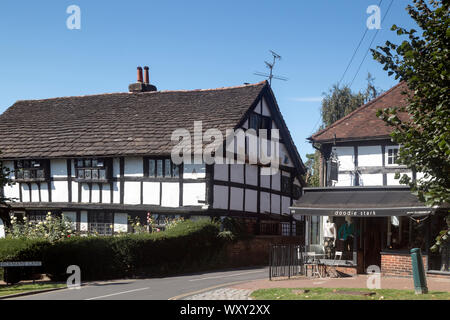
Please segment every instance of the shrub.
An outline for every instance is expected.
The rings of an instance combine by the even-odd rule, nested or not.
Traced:
[[[67,278],[66,270],[69,265],[78,265],[81,270],[82,280],[103,280],[124,277],[166,275],[200,270],[217,266],[221,261],[223,252],[222,248],[227,241],[219,236],[219,225],[206,219],[194,221],[186,220],[175,225],[167,231],[147,234],[128,234],[119,236],[101,237],[72,237],[56,242],[39,239],[0,239],[0,261],[27,261],[38,260],[43,262],[42,273],[48,274],[52,280],[62,280]]]

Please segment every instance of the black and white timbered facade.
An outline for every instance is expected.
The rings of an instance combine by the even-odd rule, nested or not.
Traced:
[[[155,87],[139,81],[131,85],[128,93],[109,94],[27,101],[19,101],[0,116],[0,145],[2,165],[9,167],[14,184],[3,188],[4,196],[15,200],[9,203],[12,212],[37,217],[44,215],[49,211],[63,214],[76,223],[78,231],[100,231],[106,234],[128,230],[127,217],[139,216],[144,220],[148,211],[158,219],[177,216],[233,216],[253,221],[256,226],[265,221],[287,222],[292,233],[289,208],[300,195],[304,183],[301,177],[305,169],[281,114],[272,91],[267,82],[227,88],[186,91],[156,91]],[[260,164],[173,164],[170,154],[174,144],[170,135],[175,129],[184,128],[193,133],[194,121],[203,121],[203,132],[210,128],[218,129],[223,132],[227,129],[280,129],[279,171],[272,175],[262,175]],[[255,228],[255,233],[261,232],[261,228]]]

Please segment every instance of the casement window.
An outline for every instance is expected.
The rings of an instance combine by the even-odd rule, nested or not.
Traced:
[[[101,235],[113,235],[113,213],[109,212],[89,212],[88,217],[88,225],[89,233]]]
[[[16,160],[15,163],[15,180],[32,181],[45,181],[49,176],[49,160]]]
[[[396,162],[398,158],[399,151],[399,147],[397,146],[393,146],[395,147],[386,147],[386,165],[391,166],[399,165]]]
[[[183,167],[183,178],[186,179],[201,179],[206,177],[206,168],[205,164],[184,164]]]
[[[93,158],[86,158],[82,159],[75,159],[76,177],[78,180],[93,181],[107,181],[110,177],[109,170],[110,168],[105,159]]]
[[[180,174],[180,166],[173,163],[170,158],[150,158],[145,160],[148,167],[144,170],[146,175],[151,178],[178,178]]]

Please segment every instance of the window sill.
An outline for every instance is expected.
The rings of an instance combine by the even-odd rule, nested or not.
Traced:
[[[109,183],[112,181],[108,179],[82,179],[76,178],[72,180],[75,182],[84,183]]]
[[[41,182],[45,182],[49,181],[45,178],[31,178],[29,179],[13,179],[14,182],[19,183],[29,183]]]

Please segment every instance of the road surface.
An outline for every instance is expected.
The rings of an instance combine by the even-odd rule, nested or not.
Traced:
[[[249,281],[259,279],[263,279],[268,277],[268,268],[261,268],[241,269],[235,269],[231,271],[220,271],[199,273],[186,275],[162,278],[120,280],[90,283],[82,286],[78,289],[65,289],[43,293],[14,298],[14,300],[154,300],[183,299],[207,290],[211,290],[225,285],[242,281]]]

